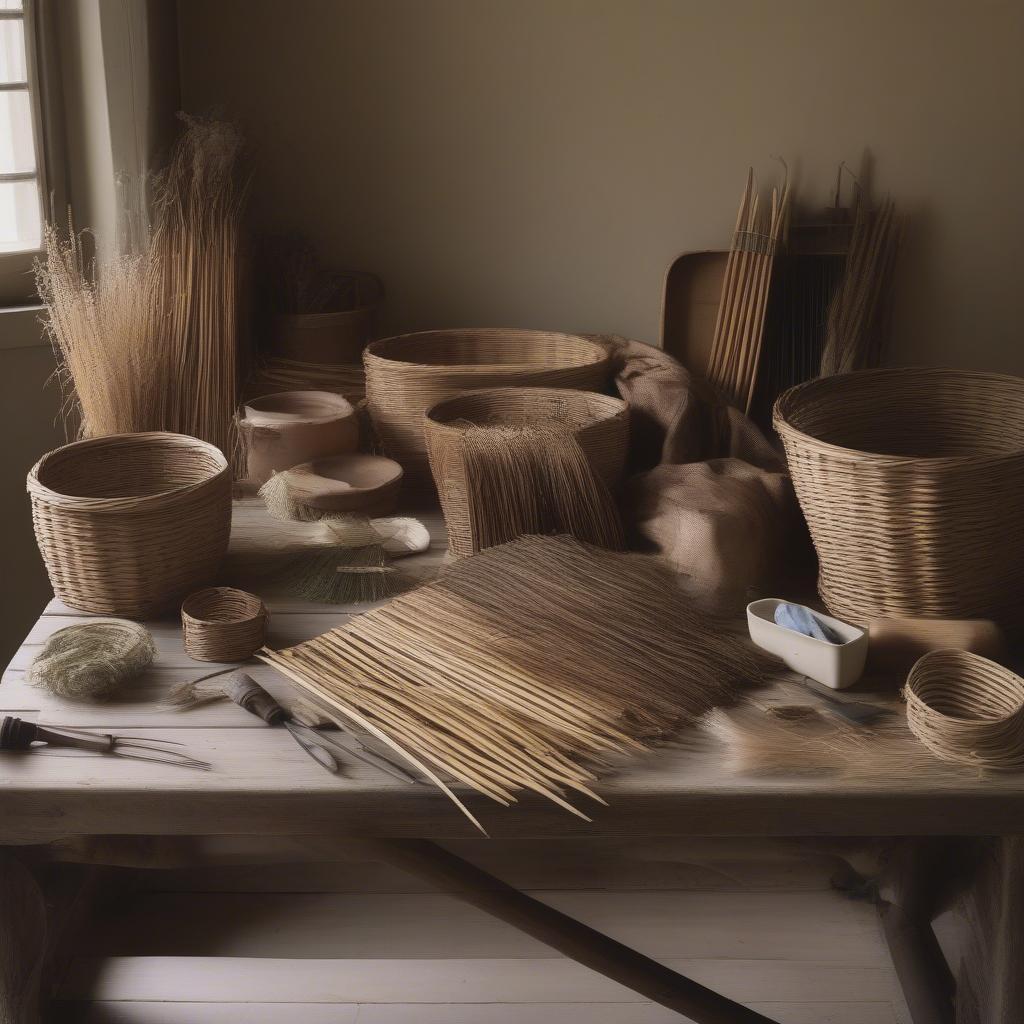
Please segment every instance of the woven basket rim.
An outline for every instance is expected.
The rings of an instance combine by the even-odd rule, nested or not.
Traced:
[[[211,626],[227,626],[254,622],[267,616],[265,604],[256,594],[231,587],[207,587],[189,594],[181,603],[181,616],[196,625]],[[214,604],[229,597],[240,598],[246,603],[248,609],[247,613],[231,618],[209,618],[194,613],[188,607],[211,599]],[[210,612],[207,607],[206,614]]]
[[[629,413],[629,405],[624,399],[598,392],[559,388],[527,387],[507,387],[503,388],[487,388],[463,391],[439,401],[426,410],[423,421],[433,429],[444,429],[456,431],[463,429],[451,420],[438,418],[446,406],[456,405],[468,399],[490,396],[541,397],[555,398],[578,403],[582,401],[592,402],[596,400],[605,407],[602,415],[595,417],[592,422],[596,423],[614,419]],[[580,424],[582,429],[592,424]]]
[[[1013,671],[998,663],[969,651],[957,649],[940,649],[923,654],[910,670],[904,688],[904,698],[912,698],[937,718],[956,724],[973,725],[995,724],[1009,722],[1018,717],[1024,712],[1024,680],[1020,685],[1021,697],[1016,709],[1002,713],[970,716],[953,715],[938,709],[918,692],[921,672],[937,667],[947,667],[950,671],[948,688],[965,690],[969,687],[973,688],[970,678],[964,674],[973,666],[994,672],[1008,681],[1020,678]]]
[[[787,417],[792,415],[794,402],[817,390],[832,387],[852,378],[864,379],[874,377],[891,381],[900,378],[920,382],[929,378],[950,380],[971,378],[993,384],[1011,384],[1019,386],[1024,396],[1024,377],[985,371],[963,370],[946,367],[893,367],[862,370],[809,380],[788,389],[777,398],[772,411],[773,426],[780,437],[799,440],[804,447],[815,449],[818,453],[850,462],[859,462],[880,467],[895,467],[908,465],[934,467],[938,469],[984,465],[989,466],[1024,459],[1024,449],[990,454],[978,452],[955,455],[901,455],[873,452],[848,447],[816,436],[792,424]]]
[[[107,504],[112,511],[123,511],[126,503],[138,506],[145,504],[157,505],[171,499],[177,499],[204,488],[230,473],[230,464],[220,448],[207,441],[187,435],[163,431],[115,434],[83,439],[61,446],[46,453],[32,466],[27,478],[27,490],[32,496],[63,507],[88,509],[89,513],[100,513]],[[115,497],[70,495],[55,489],[40,478],[51,459],[75,450],[153,443],[162,444],[185,451],[202,452],[211,457],[218,466],[217,470],[200,480],[163,491]]]
[[[428,372],[432,370],[439,373],[454,370],[475,373],[497,370],[503,372],[526,371],[542,368],[555,368],[596,365],[610,358],[608,349],[599,342],[580,334],[524,328],[491,328],[461,328],[413,332],[377,339],[369,343],[364,350],[364,361],[377,360],[384,364],[416,368]],[[560,339],[580,344],[580,359],[571,361],[539,359],[522,363],[459,363],[443,364],[422,362],[394,357],[385,353],[389,347],[400,345],[418,345],[440,340],[470,340],[484,335],[499,339],[502,335],[517,336],[524,340],[545,338]]]

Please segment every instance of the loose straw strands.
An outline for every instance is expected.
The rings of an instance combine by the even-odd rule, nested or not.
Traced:
[[[775,257],[787,227],[789,215],[789,186],[785,183],[781,195],[776,188],[772,190],[770,214],[765,218],[759,211],[759,198],[751,169],[742,196],[724,278],[707,373],[708,378],[733,404],[748,412],[752,404],[761,356],[765,319]]]
[[[462,434],[456,448],[464,466],[466,486],[466,509],[472,552],[532,534],[566,534],[605,548],[620,549],[624,546],[623,530],[618,510],[607,486],[595,473],[576,439],[567,429],[556,426],[490,427],[472,426]]]
[[[1024,679],[998,664],[973,653],[957,650],[941,650],[927,653],[912,668],[903,692],[907,705],[907,722],[912,732],[936,756],[946,761],[997,771],[1024,770]]]
[[[454,564],[443,577],[324,635],[290,649],[260,654],[339,718],[366,727],[443,786],[441,776],[450,777],[503,804],[514,801],[518,792],[529,789],[584,818],[569,800],[572,793],[591,796],[595,770],[623,752],[637,751],[730,697],[743,682],[757,679],[757,662],[748,650],[695,610],[679,588],[676,575],[658,559],[591,548],[569,538],[530,537],[487,550]]]
[[[185,118],[185,128],[174,147],[168,168],[156,183],[154,193],[154,225],[150,247],[161,265],[163,338],[169,384],[158,397],[159,418],[168,428],[215,443],[230,457],[234,446],[234,425],[239,373],[239,288],[241,269],[239,246],[241,214],[245,191],[238,172],[243,140],[237,129],[228,123]]]
[[[36,266],[37,287],[46,311],[44,323],[57,359],[57,376],[64,398],[64,416],[66,424],[76,423],[76,434],[85,437],[163,429],[156,407],[163,384],[159,303],[162,264],[155,253],[111,257],[98,270],[86,268],[81,239],[71,229],[66,239],[51,225],[44,227],[44,257]]]
[[[868,210],[864,200],[858,202],[851,245],[844,277],[830,307],[825,344],[819,374],[826,376],[874,367],[881,364],[887,339],[888,311],[893,272],[903,232],[903,218],[896,213],[894,203],[887,199],[875,210]]]

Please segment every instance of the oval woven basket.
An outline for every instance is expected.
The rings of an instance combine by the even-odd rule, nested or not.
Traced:
[[[972,653],[959,650],[941,650],[928,653],[918,660],[909,673],[903,694],[907,704],[908,725],[917,738],[938,757],[947,761],[995,770],[1015,770],[1024,768],[1024,679],[999,664]]]
[[[1024,433],[1024,378],[944,369],[882,369],[816,379],[786,391],[775,404],[774,425],[783,440],[795,489],[820,559],[819,593],[835,615],[856,621],[892,616],[968,619],[991,618],[1014,630],[1024,622]]]
[[[195,660],[214,662],[234,662],[247,660],[265,643],[268,613],[261,599],[256,595],[230,587],[210,587],[189,595],[181,605],[181,615],[184,647],[187,654]]]
[[[368,410],[385,453],[404,467],[407,485],[431,490],[432,486],[423,429],[423,414],[438,402],[463,391],[516,386],[549,387],[601,391],[610,375],[610,356],[604,345],[581,336],[541,331],[506,329],[464,329],[416,333],[374,341],[364,351]]]
[[[231,475],[226,459],[217,447],[195,438],[171,433],[155,432],[106,436],[74,442],[44,455],[29,473],[27,483],[36,538],[56,596],[73,608],[104,614],[146,619],[179,603],[185,594],[212,579],[226,550],[231,526]]]
[[[591,392],[548,388],[504,388],[463,393],[434,405],[424,416],[425,436],[433,477],[441,501],[452,553],[465,556],[477,550],[470,523],[466,466],[461,454],[460,439],[468,428],[474,426],[564,425],[572,432],[594,471],[609,487],[614,488],[620,481],[626,460],[629,431],[628,405],[620,399]]]

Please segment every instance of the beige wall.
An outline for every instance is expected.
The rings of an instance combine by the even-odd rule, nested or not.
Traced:
[[[1024,3],[873,0],[294,0],[180,0],[183,99],[189,110],[218,107],[242,119],[258,151],[254,198],[260,224],[303,229],[337,262],[379,271],[391,292],[390,325],[394,329],[465,324],[520,325],[617,332],[657,341],[660,328],[660,293],[666,265],[678,252],[726,245],[748,163],[768,182],[778,170],[773,153],[787,157],[806,203],[827,203],[838,163],[873,164],[875,185],[893,194],[915,218],[903,268],[894,359],[1024,371],[1018,296],[1024,252]]]

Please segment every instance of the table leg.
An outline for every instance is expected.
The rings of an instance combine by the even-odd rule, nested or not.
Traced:
[[[890,849],[879,883],[879,912],[892,959],[914,1024],[953,1024],[956,984],[934,932],[932,923],[965,875],[965,853],[961,844],[953,841],[921,839],[900,841]]]
[[[985,842],[978,867],[961,903],[966,929],[966,941],[958,979],[956,1010],[956,1024],[1015,1024],[1024,1020],[1024,837],[1004,837]]]
[[[37,1024],[39,1019],[41,975],[46,951],[46,909],[42,894],[31,872],[15,858],[0,849],[0,1024]]]

